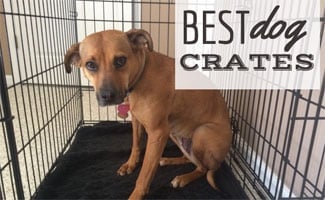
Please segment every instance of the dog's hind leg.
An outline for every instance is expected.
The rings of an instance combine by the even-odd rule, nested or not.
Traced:
[[[202,125],[196,129],[193,135],[192,140],[193,141],[192,146],[192,152],[195,158],[198,162],[201,167],[207,170],[208,174],[207,175],[207,179],[209,183],[213,188],[217,189],[216,185],[213,178],[213,172],[216,171],[224,160],[229,150],[231,143],[232,136],[231,131],[229,126],[222,124],[208,123],[203,125]]]
[[[171,182],[171,183],[174,188],[183,187],[189,183],[201,177],[206,174],[206,170],[202,170],[202,169],[198,167],[194,171],[178,176],[175,177]]]
[[[172,135],[170,135],[170,139],[180,148],[183,153],[183,156],[177,157],[164,157],[160,158],[160,163],[159,161],[160,166],[175,165],[179,165],[186,164],[191,162],[188,158],[188,153],[183,150],[181,145],[176,137]]]
[[[213,176],[213,172],[219,168],[229,150],[231,141],[231,133],[227,126],[212,123],[208,123],[202,125],[195,130],[193,134],[191,142],[182,141],[185,139],[180,138],[176,139],[172,137],[172,138],[189,160],[194,163],[198,167],[194,171],[183,175],[177,176],[173,179],[171,183],[174,188],[179,187],[183,187],[187,184],[206,174],[208,182],[214,189],[218,189],[214,181]],[[166,162],[173,163],[181,163],[185,158],[178,158],[173,160],[168,159]],[[186,145],[187,143],[192,145]],[[188,148],[191,150],[186,150]]]

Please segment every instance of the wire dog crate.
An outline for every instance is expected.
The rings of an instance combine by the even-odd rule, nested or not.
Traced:
[[[119,1],[105,0],[26,0],[0,0],[0,93],[0,199],[15,199],[32,198],[44,179],[57,165],[59,159],[69,147],[77,130],[85,124],[92,124],[107,120],[118,120],[115,107],[99,108],[92,90],[87,80],[83,78],[78,70],[73,70],[72,74],[66,75],[63,64],[63,57],[69,47],[91,33],[107,29],[128,30],[132,28],[142,28],[148,30],[153,38],[155,50],[174,57],[174,1],[142,0],[123,0]],[[307,91],[298,90],[242,91],[223,91],[232,119],[234,137],[232,149],[227,161],[250,198],[300,198],[325,198],[325,122],[325,102],[324,95],[325,89],[324,56],[322,56],[322,81],[321,90]],[[324,14],[320,21],[322,25],[321,56],[325,53],[324,42],[325,10],[323,5]]]

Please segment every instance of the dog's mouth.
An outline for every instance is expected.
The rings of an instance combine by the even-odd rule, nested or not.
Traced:
[[[101,108],[102,107],[113,105],[117,105],[123,103],[123,100],[110,101],[102,100],[98,100],[98,104]]]

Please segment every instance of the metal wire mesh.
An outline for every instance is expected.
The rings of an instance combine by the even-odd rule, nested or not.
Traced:
[[[0,144],[1,150],[1,174],[3,178],[1,182],[1,197],[7,199],[28,198],[32,196],[46,175],[55,165],[57,160],[66,149],[73,135],[82,122],[81,103],[80,99],[81,94],[79,73],[75,72],[70,76],[66,76],[62,62],[64,53],[71,43],[76,41],[76,32],[74,18],[70,17],[69,12],[74,6],[74,1],[1,1],[1,17],[4,22],[1,26],[4,30],[5,35],[1,35],[1,53],[4,63],[1,67],[5,78],[1,80],[6,82],[6,90],[8,94],[6,100],[1,102],[2,108],[11,108],[11,112],[3,113],[2,117],[13,120],[5,123],[12,123],[12,129],[4,128],[4,123],[1,124],[2,128]],[[17,159],[13,158],[8,152],[9,146],[16,144],[16,153]],[[14,171],[15,167],[19,169],[19,175]],[[15,176],[19,177],[13,180]]]
[[[69,76],[64,72],[63,57],[69,47],[91,33],[107,29],[118,29],[124,31],[134,28],[142,28],[148,30],[153,38],[155,50],[174,58],[174,27],[174,1],[124,0],[119,1],[103,0],[40,0],[34,1],[0,0],[1,43],[0,60],[1,77],[0,124],[0,198],[7,199],[31,198],[48,173],[55,168],[58,158],[64,154],[77,130],[84,124],[91,124],[106,120],[124,120],[117,118],[116,107],[99,108],[92,88],[87,80],[80,76],[79,70],[74,70]],[[324,84],[324,72],[322,72],[322,88],[318,91],[283,90],[255,91],[222,91],[227,102],[232,120],[234,135],[233,147],[227,161],[242,184],[243,189],[253,198],[325,198],[325,168],[324,160],[325,154],[324,125],[325,115]],[[321,51],[324,52],[324,17],[322,17],[322,44]]]

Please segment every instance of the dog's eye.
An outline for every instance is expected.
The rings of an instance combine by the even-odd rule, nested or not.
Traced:
[[[93,62],[90,61],[86,63],[86,68],[90,71],[97,71],[97,65]]]
[[[127,60],[128,59],[124,56],[119,56],[121,57],[116,57],[114,60],[114,66],[117,68],[123,67],[125,64]]]

